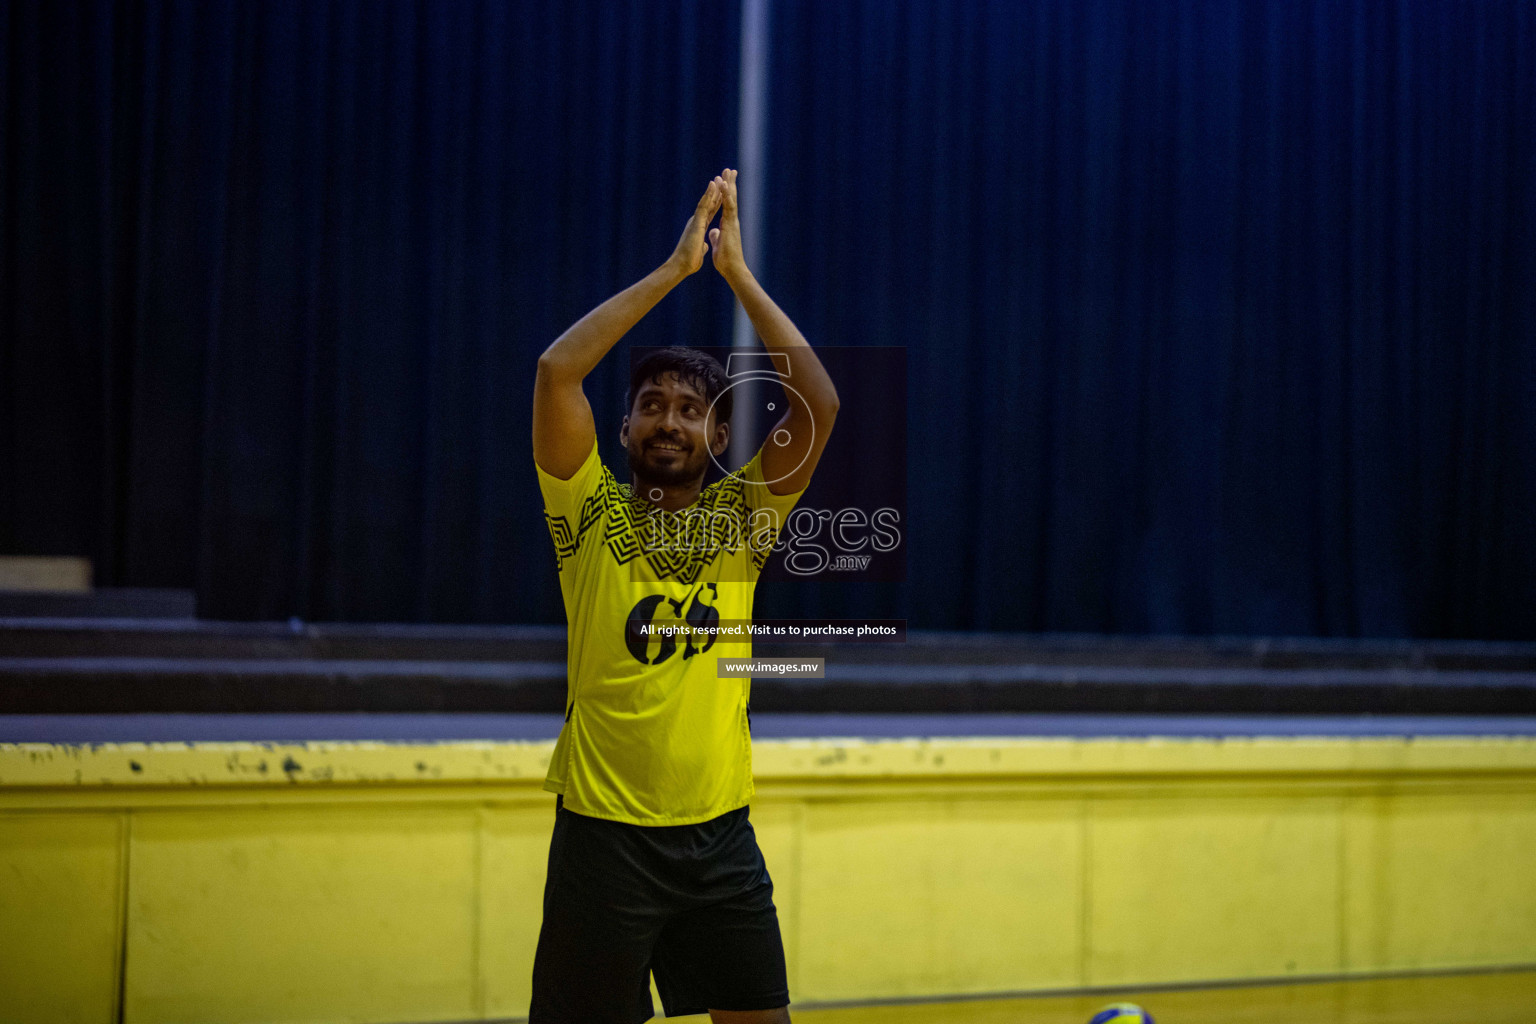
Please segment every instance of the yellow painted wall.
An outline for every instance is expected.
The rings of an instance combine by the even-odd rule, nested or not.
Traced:
[[[1536,964],[1536,740],[1434,739],[795,741],[757,743],[753,822],[773,874],[796,1002]],[[152,1022],[394,1022],[519,1017],[525,1014],[554,799],[539,789],[551,744],[0,746],[0,1022],[103,1021]]]
[[[0,1022],[96,1022],[116,1019],[122,920],[122,881],[125,815],[108,810],[71,812],[0,813]]]

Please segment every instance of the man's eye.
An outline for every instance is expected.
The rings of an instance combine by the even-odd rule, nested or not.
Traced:
[[[693,404],[684,405],[684,410],[685,414],[695,417],[699,416],[699,408]]]

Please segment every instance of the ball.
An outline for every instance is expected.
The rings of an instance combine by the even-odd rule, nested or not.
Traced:
[[[1115,1003],[1102,1008],[1091,1017],[1088,1024],[1155,1024],[1151,1014],[1135,1004],[1129,1003]]]

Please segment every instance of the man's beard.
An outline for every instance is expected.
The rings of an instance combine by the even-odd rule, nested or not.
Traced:
[[[683,457],[670,465],[660,465],[646,462],[646,449],[632,440],[627,450],[628,461],[632,479],[645,481],[648,485],[677,486],[690,484],[702,478],[705,472],[707,455],[696,449],[682,453]]]

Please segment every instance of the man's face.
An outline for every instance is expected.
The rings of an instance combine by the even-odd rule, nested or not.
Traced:
[[[636,480],[668,486],[687,484],[703,479],[711,456],[723,453],[728,439],[728,425],[716,423],[708,402],[700,392],[673,373],[663,373],[658,382],[646,381],[635,394],[632,406],[621,430],[621,441],[626,446],[631,471]]]

